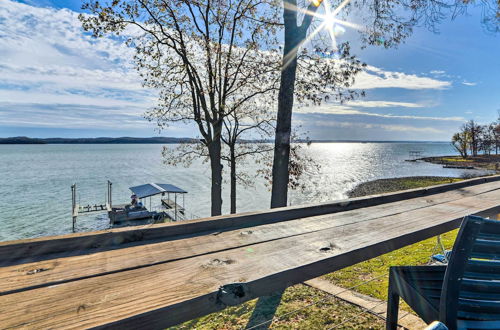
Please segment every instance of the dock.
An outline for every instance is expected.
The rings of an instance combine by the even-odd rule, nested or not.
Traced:
[[[85,206],[80,205],[76,204],[76,209],[74,213],[77,212],[77,214],[91,213],[101,211],[111,211],[111,206],[107,203],[105,204],[97,204],[91,205],[89,204]]]
[[[170,209],[177,210],[179,213],[184,214],[186,209],[175,202],[169,199],[162,199],[161,201],[162,205],[168,209]]]
[[[422,158],[423,151],[419,150],[410,150],[409,153],[409,158],[404,161],[411,162],[416,162]]]
[[[475,169],[475,167],[471,166],[455,165],[444,165],[443,168],[454,169]]]
[[[475,214],[496,218],[500,210],[500,175],[425,188],[310,205],[289,207],[188,221],[6,242],[0,242],[0,328],[22,327],[29,328],[79,328],[162,329],[271,293],[457,228],[465,215]]]
[[[112,182],[107,180],[107,191],[105,197],[105,202],[100,204],[95,203],[93,204],[79,205],[77,202],[77,186],[75,182],[71,187],[72,209],[72,230],[76,233],[76,223],[79,215],[87,215],[93,213],[107,213],[111,227],[137,226],[151,224],[162,223],[168,221],[183,221],[188,219],[184,205],[186,191],[174,185],[166,183],[148,183],[128,188],[132,191],[134,199],[128,204],[121,204],[117,205],[112,203]],[[152,210],[151,205],[151,197],[158,195],[167,196],[167,198],[161,200],[161,205],[164,209]],[[142,201],[149,197],[149,211]],[[177,197],[179,193],[182,197],[182,207],[177,202]],[[174,200],[170,200],[170,195],[174,195]]]

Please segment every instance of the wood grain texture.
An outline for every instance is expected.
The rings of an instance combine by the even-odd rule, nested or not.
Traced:
[[[56,257],[82,255],[112,249],[125,248],[135,244],[145,244],[157,240],[178,239],[184,237],[190,237],[239,228],[244,228],[314,216],[334,213],[352,210],[424,196],[433,196],[440,193],[488,183],[495,183],[500,181],[500,175],[483,178],[477,178],[454,183],[416,189],[395,193],[376,195],[339,201],[301,206],[286,207],[257,212],[252,212],[208,218],[176,223],[149,225],[140,227],[112,229],[98,232],[81,233],[8,242],[0,242],[0,267],[9,265],[58,258]]]
[[[70,258],[56,258],[49,260],[0,268],[0,295],[42,286],[47,286],[128,269],[133,269],[225,250],[233,248],[305,234],[352,223],[359,223],[373,219],[402,213],[417,209],[455,200],[496,189],[496,185],[486,184],[443,193],[430,197],[421,197],[413,199],[411,203],[407,201],[401,201],[364,208],[362,212],[357,210],[304,218],[255,227],[251,230],[239,229],[196,237],[196,249],[186,248],[194,238],[189,238],[160,242],[120,249],[88,254]]]
[[[159,242],[32,263],[20,264],[0,269],[0,287],[4,293],[0,298],[0,328],[20,327],[33,328],[68,328],[101,327],[155,329],[162,328],[237,304],[339,269],[456,228],[465,215],[488,211],[496,215],[500,191],[500,182],[494,181],[461,189],[393,202],[381,203],[364,208],[281,221],[268,221],[252,227],[244,226],[229,227],[219,232],[177,237]],[[204,227],[210,221],[202,221]]]

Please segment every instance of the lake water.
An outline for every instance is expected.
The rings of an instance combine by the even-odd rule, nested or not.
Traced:
[[[188,191],[185,201],[186,211],[201,216],[208,216],[210,211],[210,173],[208,165],[199,162],[188,168],[167,166],[162,163],[161,145],[101,145],[90,144],[86,145],[0,145],[0,193],[3,201],[0,206],[0,241],[67,233],[71,233],[71,184],[77,183],[79,204],[104,203],[107,179],[113,182],[113,204],[129,202],[130,192],[127,187],[153,182],[174,184]],[[444,169],[438,165],[420,162],[405,162],[409,157],[409,150],[421,150],[423,156],[456,154],[449,143],[315,143],[305,150],[321,164],[321,171],[307,173],[307,187],[305,191],[291,191],[289,202],[293,205],[328,201],[345,198],[348,191],[360,183],[374,179],[420,175],[445,176],[458,177],[466,173],[479,175],[478,171],[470,170]],[[238,191],[238,211],[253,211],[267,208],[270,202],[270,190],[258,176],[253,187],[240,187]],[[108,220],[104,214],[78,217],[77,231],[104,229],[108,227]],[[229,201],[229,189],[224,190],[224,211],[228,213]],[[256,167],[251,161],[243,167],[251,173],[255,173]],[[154,205],[159,200],[153,200]]]

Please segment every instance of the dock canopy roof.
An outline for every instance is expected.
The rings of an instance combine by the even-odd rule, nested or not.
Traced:
[[[131,187],[129,189],[140,198],[143,198],[159,194],[166,193],[188,193],[184,190],[171,184],[155,183],[149,183],[147,184]]]

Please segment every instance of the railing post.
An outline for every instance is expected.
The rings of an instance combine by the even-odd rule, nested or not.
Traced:
[[[112,209],[112,182],[108,180],[108,202],[111,209]]]
[[[175,199],[174,203],[175,211],[175,221],[177,221],[177,193],[175,193]]]
[[[77,216],[75,212],[76,206],[76,183],[71,186],[72,198],[72,208],[71,212],[72,216],[72,231],[75,232],[75,230],[76,220]]]

